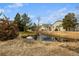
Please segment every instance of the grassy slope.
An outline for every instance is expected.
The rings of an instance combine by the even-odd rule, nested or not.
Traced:
[[[19,37],[13,40],[4,41],[0,41],[0,55],[8,55],[9,56],[14,55],[12,56],[16,55],[14,56],[22,55],[20,56],[25,55],[32,55],[36,56],[37,55],[42,55],[40,56],[45,55],[79,55],[79,53],[78,53],[75,51],[73,51],[73,47],[75,50],[75,48],[79,48],[79,42],[52,42],[48,43],[41,41],[34,41],[34,43],[27,43],[25,39],[24,39],[19,36],[17,36]],[[24,32],[20,32],[21,35],[26,34],[28,35],[27,31],[26,33]],[[28,33],[31,34],[35,34],[33,33]]]
[[[78,48],[79,46],[79,42],[74,43],[76,42],[69,43],[67,42],[68,43],[62,42],[54,42],[46,43],[42,41],[41,42],[39,41],[35,41],[34,43],[30,43],[30,44],[26,42],[26,40],[19,38],[17,38],[17,39],[5,41],[4,42],[0,41],[0,55],[8,55],[9,56],[14,55],[12,56],[16,55],[14,56],[22,55],[20,56],[25,55],[31,55],[32,57],[32,55],[36,56],[37,55],[42,55],[40,56],[44,55],[42,56],[47,55],[79,55],[79,53],[76,52],[69,49],[68,50],[69,47],[74,48],[75,45],[75,48]],[[73,43],[74,45],[72,45]],[[67,47],[68,47],[68,48],[67,49]]]

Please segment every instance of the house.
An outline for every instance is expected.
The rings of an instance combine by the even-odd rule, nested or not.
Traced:
[[[59,20],[54,23],[52,24],[43,24],[40,26],[40,30],[41,30],[44,31],[42,30],[47,31],[65,31],[65,30],[62,25],[62,20]]]
[[[75,31],[79,31],[79,23],[77,23]]]
[[[40,26],[40,30],[49,31],[66,31],[63,27],[62,25],[63,21],[61,20],[56,21],[55,23],[51,24],[43,24]],[[79,21],[76,26],[75,31],[79,31]]]
[[[75,30],[75,31],[79,31],[79,18],[77,18],[77,24]]]
[[[43,31],[47,31],[52,30],[49,28],[51,28],[50,24],[42,24],[41,26],[40,24],[40,29],[38,30]]]
[[[63,28],[62,23],[63,23],[62,20],[59,20],[55,22],[51,27],[52,27],[52,31],[67,31]],[[79,21],[76,26],[75,31],[79,31]]]
[[[43,26],[41,26],[39,30],[41,31],[42,29],[42,31],[47,29]]]
[[[52,31],[65,31],[65,30],[62,25],[62,20],[59,20],[57,21],[51,26],[52,28],[51,27]]]
[[[0,20],[0,24],[4,22]]]

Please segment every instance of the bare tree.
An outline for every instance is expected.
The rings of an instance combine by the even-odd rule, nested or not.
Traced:
[[[39,32],[40,20],[42,19],[39,17],[37,17],[38,23],[37,34]]]

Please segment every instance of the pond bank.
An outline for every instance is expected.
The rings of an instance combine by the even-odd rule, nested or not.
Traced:
[[[75,41],[79,40],[79,32],[66,31],[41,31],[39,32],[45,35],[58,37],[63,38],[65,38],[71,41]]]

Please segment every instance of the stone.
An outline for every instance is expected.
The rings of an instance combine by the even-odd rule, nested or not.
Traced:
[[[27,36],[26,39],[28,43],[33,43],[34,42],[34,38],[31,36]]]

